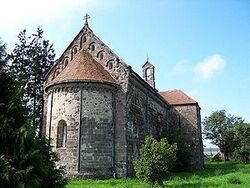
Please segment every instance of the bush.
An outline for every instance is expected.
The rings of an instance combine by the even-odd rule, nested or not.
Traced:
[[[182,131],[184,131],[180,128],[177,128],[172,130],[171,135],[169,135],[169,139],[168,140],[170,144],[172,144],[176,143],[177,145],[177,150],[176,155],[177,159],[174,164],[172,171],[182,171],[188,169],[188,165],[190,162],[191,153],[190,152],[190,145],[183,139],[182,135],[183,135]],[[177,125],[176,127],[178,127]]]
[[[235,146],[233,156],[236,161],[240,161],[245,163],[248,164],[250,160],[250,124],[245,123],[241,123],[237,125],[234,130],[234,142],[238,144],[235,144]]]
[[[177,146],[176,144],[170,145],[165,138],[158,141],[151,137],[146,137],[145,140],[145,144],[143,144],[141,149],[140,150],[140,159],[135,161],[134,162],[134,166],[136,174],[137,177],[142,181],[148,182],[148,183],[152,184],[159,183],[157,184],[162,184],[165,179],[169,177],[169,171],[173,166],[175,159],[176,161],[176,156]]]
[[[63,179],[63,169],[56,169],[56,162],[59,160],[54,152],[46,139],[40,139],[36,137],[36,130],[29,121],[27,115],[27,109],[22,104],[20,92],[18,84],[11,75],[0,70],[0,137],[0,141],[1,145],[0,150],[0,187],[26,187],[47,188],[64,187],[65,183]]]
[[[236,177],[233,176],[228,178],[228,182],[231,184],[241,184],[242,183],[240,179]]]

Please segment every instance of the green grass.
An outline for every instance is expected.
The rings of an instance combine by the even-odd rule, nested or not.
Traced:
[[[169,188],[208,188],[250,188],[250,164],[248,165],[226,162],[228,163],[220,162],[212,162],[205,165],[205,170],[198,171],[192,172],[188,172],[172,173],[170,179],[164,182],[164,187]],[[67,188],[113,188],[150,188],[151,186],[145,183],[141,183],[139,180],[134,178],[135,179],[118,179],[96,180],[70,180],[68,183]],[[161,187],[159,186],[153,186],[156,187]]]

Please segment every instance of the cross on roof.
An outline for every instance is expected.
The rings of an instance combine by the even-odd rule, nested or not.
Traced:
[[[87,13],[84,17],[85,23],[85,25],[88,25],[88,19],[90,19],[90,17]]]

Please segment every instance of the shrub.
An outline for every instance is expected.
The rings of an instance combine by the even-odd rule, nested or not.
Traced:
[[[56,162],[59,160],[54,152],[46,139],[40,139],[36,137],[36,129],[32,126],[27,117],[27,109],[22,104],[18,84],[10,74],[6,73],[0,69],[0,136],[0,141],[1,145],[0,150],[0,187],[20,187],[53,188],[64,187],[65,183],[63,178],[64,170],[56,168]]]
[[[176,159],[177,144],[170,145],[165,138],[158,141],[151,137],[146,137],[145,140],[145,144],[143,144],[141,149],[140,150],[140,156],[139,160],[134,161],[134,166],[136,174],[137,177],[142,181],[148,182],[148,183],[152,184],[159,183],[157,184],[162,184],[165,179],[168,178],[169,174],[169,170],[173,167],[174,162]]]
[[[237,125],[234,130],[235,134],[234,135],[234,142],[236,142],[237,143],[234,149],[234,151],[233,156],[236,161],[240,161],[246,163],[246,164],[249,163],[250,159],[250,124],[245,123],[241,123]]]
[[[182,129],[178,128],[177,128],[173,130],[172,129],[172,133],[169,137],[169,143],[172,144],[176,143],[177,144],[177,148],[176,155],[177,159],[175,162],[172,170],[175,171],[182,171],[186,169],[187,169],[188,165],[190,162],[190,156],[191,158],[190,150],[190,146],[182,137]]]
[[[241,184],[242,183],[241,180],[236,177],[233,176],[228,178],[228,182],[231,184]]]
[[[218,153],[211,158],[211,162],[218,162],[222,161],[222,160],[219,153]]]

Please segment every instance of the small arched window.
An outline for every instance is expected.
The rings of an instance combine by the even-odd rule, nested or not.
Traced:
[[[74,56],[77,52],[77,50],[76,46],[73,50],[73,51]]]
[[[101,59],[99,60],[103,60],[103,53],[101,53],[99,58]]]
[[[108,61],[106,66],[110,71],[113,67],[113,60],[109,60],[111,61]]]
[[[87,39],[86,40],[86,36],[85,35],[82,39],[82,43],[85,43]]]
[[[104,52],[103,54],[104,51],[102,49],[99,53],[98,51],[97,57],[101,60],[103,60],[104,56]]]
[[[68,64],[68,60],[67,58],[64,62],[64,69]]]
[[[94,51],[95,49],[95,45],[93,43],[91,46],[91,51]]]
[[[95,43],[93,42],[91,43],[90,43],[89,47],[90,51],[94,51],[95,49]]]
[[[144,71],[147,71],[145,73],[146,75],[145,76],[146,80],[150,80],[151,73],[151,69],[149,68],[148,68]]]
[[[56,147],[59,148],[64,147],[66,146],[67,132],[67,126],[65,121],[64,120],[60,120],[58,123],[57,130],[57,142]]]

